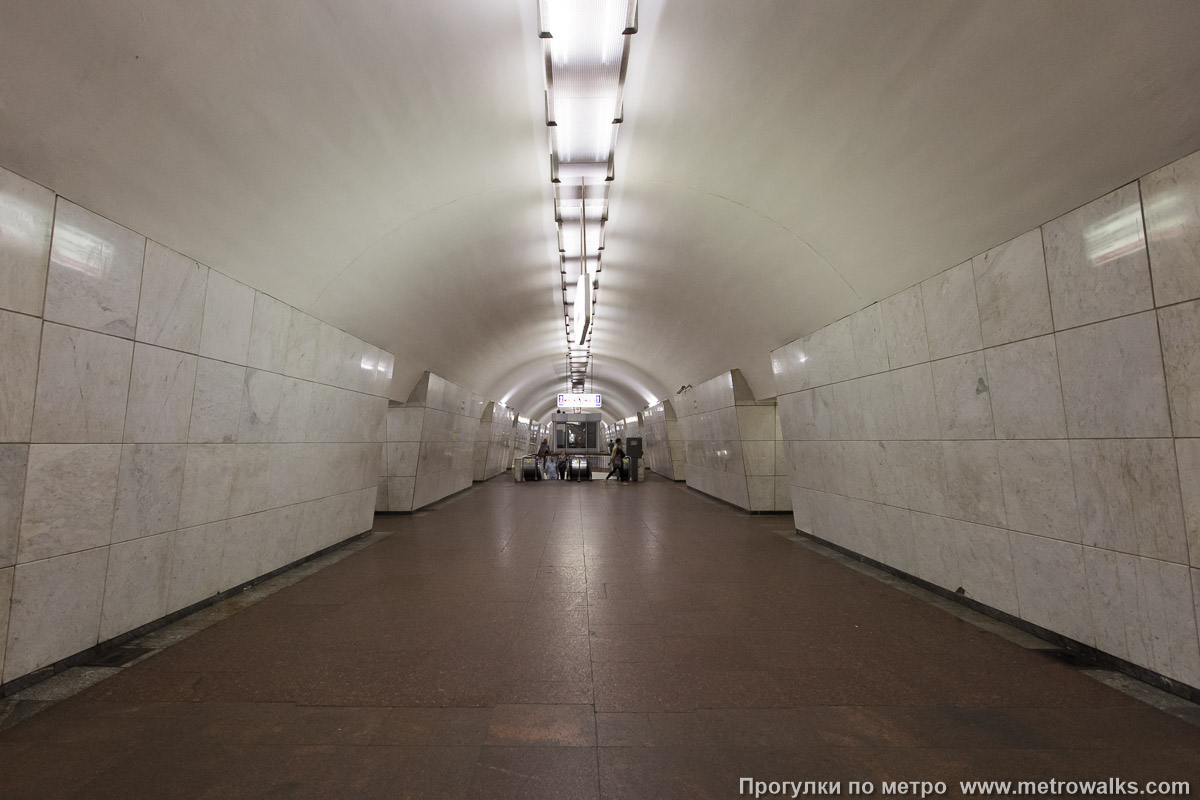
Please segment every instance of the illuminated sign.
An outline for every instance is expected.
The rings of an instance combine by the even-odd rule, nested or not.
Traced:
[[[599,409],[602,405],[602,398],[601,394],[573,394],[562,393],[557,395],[557,405],[561,408],[590,408]]]

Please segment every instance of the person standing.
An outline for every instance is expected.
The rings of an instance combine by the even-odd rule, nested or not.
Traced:
[[[543,439],[537,452],[543,473],[547,472],[547,463],[551,452],[548,443],[548,439]]]

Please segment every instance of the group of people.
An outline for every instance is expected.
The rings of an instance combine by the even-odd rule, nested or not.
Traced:
[[[565,450],[555,454],[551,449],[546,438],[541,443],[537,454],[540,460],[542,470],[548,479],[567,480],[569,458]],[[618,477],[621,485],[629,485],[624,462],[626,454],[622,446],[622,439],[617,437],[610,450],[610,471],[604,480],[605,486],[614,475]]]
[[[543,473],[550,479],[567,480],[569,457],[565,450],[555,453],[550,449],[547,440],[543,439],[539,448],[538,453]]]

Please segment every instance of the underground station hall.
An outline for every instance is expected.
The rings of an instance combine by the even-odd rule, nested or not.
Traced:
[[[0,0],[0,799],[705,800],[722,798],[1200,796],[1200,0]]]

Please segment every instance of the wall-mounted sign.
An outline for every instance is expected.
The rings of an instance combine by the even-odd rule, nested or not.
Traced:
[[[599,409],[602,405],[602,394],[595,394],[561,393],[557,395],[557,405],[561,408],[590,408]]]

